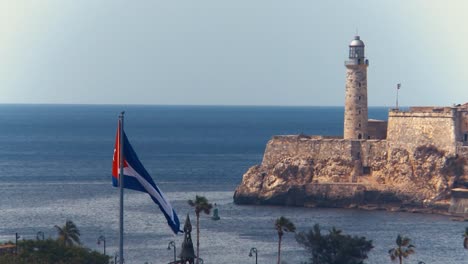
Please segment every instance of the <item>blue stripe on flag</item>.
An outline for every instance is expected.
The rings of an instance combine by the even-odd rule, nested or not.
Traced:
[[[160,209],[163,213],[167,220],[168,225],[171,227],[172,231],[176,234],[183,231],[180,230],[180,222],[178,217],[175,211],[167,200],[166,200],[164,195],[156,185],[153,180],[140,161],[137,156],[135,152],[129,142],[127,137],[125,133],[124,133],[124,156],[125,160],[130,167],[132,167],[141,179],[146,182],[142,184],[137,178],[132,175],[125,175],[124,171],[124,188],[148,193],[153,201],[158,205]],[[156,192],[156,196],[151,194],[151,192]],[[146,184],[148,186],[143,186]]]

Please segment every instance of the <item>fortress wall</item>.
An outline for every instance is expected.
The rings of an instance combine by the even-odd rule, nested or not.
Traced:
[[[411,112],[389,111],[387,138],[389,148],[403,148],[410,151],[422,145],[433,145],[439,149],[454,154],[456,151],[456,138],[457,136],[456,113],[454,109],[450,111],[432,112]]]
[[[453,110],[452,109],[451,107],[444,107],[426,106],[413,106],[411,107],[410,108],[410,112],[414,113],[418,112],[419,113],[428,113],[432,112],[439,113],[449,113]]]
[[[467,138],[465,138],[465,134],[467,134],[468,134],[468,117],[468,111],[460,111],[457,113],[457,117],[458,123],[457,121],[458,126],[457,133],[457,140],[460,141],[465,142],[465,144],[468,144],[468,135],[467,136]]]
[[[376,171],[380,170],[384,163],[381,162],[386,161],[387,153],[387,140],[368,140],[361,142],[361,154],[362,152],[361,158],[363,167],[370,167],[372,171]]]
[[[468,159],[468,146],[464,146],[462,142],[458,142],[457,147],[457,153],[458,155],[467,159]]]
[[[280,161],[286,158],[299,157],[309,157],[313,159],[326,159],[334,156],[343,158],[343,159],[351,161],[357,157],[359,150],[353,142],[359,142],[357,141],[339,139],[315,139],[304,136],[299,136],[296,135],[292,136],[274,136],[268,143],[263,157],[262,166],[267,168],[271,168],[277,164]]]
[[[317,139],[295,135],[293,136],[274,136],[268,143],[263,157],[262,166],[269,169],[273,167],[281,161],[288,158],[310,158],[316,160],[326,160],[334,157],[338,157],[348,162],[347,164],[352,164],[356,161],[360,161],[362,166],[367,167],[371,167],[372,171],[380,171],[387,158],[387,140],[354,140],[332,139]],[[358,176],[362,172],[356,172]]]
[[[378,120],[369,120],[368,123],[368,138],[371,139],[385,139],[387,135],[387,125],[388,125],[386,121]]]

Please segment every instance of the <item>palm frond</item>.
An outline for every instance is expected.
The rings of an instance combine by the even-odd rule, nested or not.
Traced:
[[[396,240],[396,244],[399,246],[403,245],[402,244],[402,238],[400,234],[398,234]]]
[[[193,207],[194,205],[195,207],[195,205],[194,201],[190,199],[189,201],[188,199],[188,204]]]
[[[276,230],[278,230],[279,233],[286,232],[294,232],[296,231],[296,227],[295,226],[289,219],[282,216],[276,220],[274,225]]]
[[[411,240],[407,237],[403,237],[402,239],[401,246],[405,246],[405,247],[409,245]]]
[[[212,207],[213,207],[211,203],[209,203],[207,199],[205,197],[196,195],[195,200],[188,200],[188,204],[193,207],[195,208],[195,212],[198,217],[200,213],[203,212],[206,214],[210,214]]]
[[[388,252],[392,261],[396,259],[406,258],[410,255],[415,253],[415,246],[411,244],[410,245],[411,239],[407,237],[402,237],[399,233],[398,235],[395,242],[396,242],[397,247],[390,250]]]
[[[56,225],[54,226],[56,229],[58,233],[58,240],[62,242],[65,246],[70,246],[76,243],[77,244],[81,244],[80,239],[80,232],[78,228],[73,221],[69,220],[67,220],[64,226],[60,227]]]

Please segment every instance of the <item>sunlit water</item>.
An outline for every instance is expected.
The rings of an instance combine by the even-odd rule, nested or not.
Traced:
[[[102,245],[96,245],[98,235],[105,235],[107,242],[107,254],[112,255],[117,251],[118,207],[117,190],[110,185],[110,170],[117,114],[121,108],[127,110],[126,128],[128,136],[140,158],[160,187],[168,196],[183,222],[188,212],[195,227],[195,216],[186,201],[199,193],[219,205],[221,221],[212,221],[205,214],[201,218],[201,243],[200,256],[208,263],[254,263],[255,259],[248,256],[250,247],[257,247],[259,263],[276,263],[277,235],[273,227],[274,220],[282,215],[291,219],[302,232],[318,223],[326,229],[335,226],[349,234],[363,236],[375,242],[367,263],[390,263],[387,251],[394,246],[394,241],[398,233],[411,237],[417,251],[405,263],[463,263],[468,254],[462,244],[462,234],[467,223],[452,221],[446,216],[335,209],[317,209],[263,206],[237,206],[232,203],[233,191],[248,167],[260,162],[267,139],[276,134],[340,134],[342,129],[342,108],[209,107],[95,106],[27,106],[3,105],[0,110],[0,241],[14,240],[14,233],[18,232],[23,238],[35,238],[37,231],[43,231],[47,236],[56,237],[53,225],[61,225],[68,219],[73,220],[81,230],[84,244],[93,249],[102,250]],[[125,211],[125,245],[126,263],[167,263],[172,260],[173,252],[167,249],[168,242],[174,240],[179,251],[183,236],[173,236],[163,216],[146,194],[126,190]],[[288,263],[299,263],[307,260],[307,253],[296,243],[293,234],[285,234],[281,258]],[[373,108],[370,112],[372,118],[386,118],[386,108]]]

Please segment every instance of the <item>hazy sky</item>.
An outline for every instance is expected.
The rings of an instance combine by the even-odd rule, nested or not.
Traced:
[[[368,73],[369,105],[394,106],[396,83],[401,82],[400,99],[401,105],[449,105],[468,101],[468,1],[388,0],[333,1],[215,0],[160,1],[152,0],[122,1],[106,0],[0,0],[0,103],[159,104],[260,105],[343,105],[345,71],[344,62],[348,53],[348,45],[357,31],[366,44],[366,55],[370,62]]]

